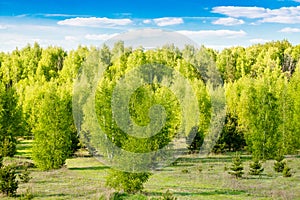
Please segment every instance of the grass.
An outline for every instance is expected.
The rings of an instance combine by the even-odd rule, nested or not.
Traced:
[[[273,199],[300,199],[300,156],[290,156],[287,158],[288,164],[293,170],[293,176],[290,178],[285,178],[279,173],[275,173],[272,167],[274,161],[270,160],[263,163],[265,170],[261,177],[248,175],[250,159],[250,155],[242,155],[245,173],[243,179],[236,179],[230,176],[225,169],[230,167],[231,163],[231,154],[227,155],[215,155],[205,158],[200,158],[195,155],[187,155],[177,160],[176,164],[165,168],[154,173],[146,184],[143,192],[149,199],[153,197],[161,197],[168,189],[178,199]],[[35,168],[29,168],[32,178],[29,183],[20,183],[17,193],[19,198],[28,191],[33,194],[34,199],[99,199],[102,195],[106,196],[113,192],[105,187],[105,180],[109,167],[105,166],[93,157],[75,157],[67,160],[65,165],[62,169],[47,171],[41,171]],[[32,141],[24,140],[18,146],[18,152],[15,158],[11,159],[5,159],[5,162],[30,162]],[[126,199],[137,199],[139,196],[123,195]],[[7,199],[14,199],[5,197],[0,198]]]

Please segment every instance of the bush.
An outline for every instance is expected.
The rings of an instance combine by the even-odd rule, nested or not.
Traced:
[[[115,192],[111,194],[110,193],[109,200],[119,200],[123,199],[124,194],[122,194],[118,192]]]
[[[173,194],[168,190],[167,189],[166,193],[163,194],[161,200],[176,200],[177,198],[173,196]]]
[[[288,167],[286,163],[285,163],[282,173],[283,173],[283,177],[291,177],[292,176],[291,169],[292,168]]]
[[[168,190],[164,193],[163,193],[161,197],[156,197],[158,198],[154,197],[150,199],[152,200],[177,200],[177,198],[173,196],[173,194],[169,191],[171,190]]]
[[[0,142],[1,140],[0,149],[0,154],[4,156],[5,158],[6,156],[13,157],[15,155],[16,151],[16,144],[17,142],[15,138],[10,136],[0,136]]]
[[[106,180],[106,184],[107,186],[115,189],[118,191],[122,191],[129,193],[136,193],[142,190],[143,188],[143,184],[149,179],[150,173],[145,173],[147,172],[141,173],[135,173],[119,171],[115,170],[111,170],[109,175]]]
[[[236,154],[234,158],[232,160],[232,166],[230,168],[231,171],[227,172],[230,174],[236,177],[237,178],[238,178],[242,177],[243,173],[244,175],[242,162],[240,156],[241,155]]]
[[[30,173],[26,167],[23,172],[22,171],[20,175],[19,173],[19,176],[20,180],[24,183],[28,183],[32,177],[28,176],[30,175]]]
[[[286,162],[284,160],[284,156],[279,156],[275,158],[274,168],[275,172],[283,172],[284,166],[285,168]]]
[[[0,169],[0,191],[7,196],[15,196],[16,192],[18,188],[18,182],[16,179],[16,167],[12,165],[7,166],[3,166],[1,163],[2,167]]]
[[[264,167],[263,169],[261,162],[260,164],[259,160],[255,160],[251,163],[250,164],[250,169],[249,174],[252,175],[259,175],[264,171]]]
[[[184,173],[189,173],[189,170],[187,169],[182,169],[181,172]]]
[[[33,196],[32,191],[30,188],[27,188],[25,193],[23,195],[22,193],[20,199],[23,200],[30,200],[34,198],[34,194]]]
[[[147,196],[146,196],[142,194],[136,194],[130,195],[126,193],[114,192],[108,195],[108,196],[104,194],[99,197],[99,200],[126,200],[124,199],[129,200],[147,200]]]

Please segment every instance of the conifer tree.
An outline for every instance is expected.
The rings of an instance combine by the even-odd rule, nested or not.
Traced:
[[[230,168],[231,171],[227,172],[232,175],[236,178],[241,178],[244,173],[243,170],[244,169],[243,166],[241,159],[239,154],[236,153],[235,157],[233,157],[232,162],[232,164]]]
[[[250,164],[250,169],[249,174],[252,175],[262,175],[260,174],[264,171],[264,167],[263,169],[261,162],[259,160],[255,160],[251,163]]]

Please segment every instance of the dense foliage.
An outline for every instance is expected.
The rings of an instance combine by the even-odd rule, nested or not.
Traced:
[[[78,138],[75,126],[76,122],[77,131],[89,133],[90,127],[88,114],[72,108],[73,84],[82,65],[87,58],[92,55],[108,68],[104,73],[104,78],[99,82],[96,94],[96,108],[99,124],[108,134],[109,139],[117,146],[132,152],[146,152],[158,149],[167,144],[177,133],[182,110],[193,109],[189,107],[179,108],[180,104],[174,95],[169,90],[158,83],[161,77],[152,77],[152,83],[139,88],[134,92],[129,102],[129,109],[131,117],[139,126],[146,126],[150,120],[147,112],[153,105],[162,104],[167,115],[167,123],[155,140],[150,141],[146,139],[140,140],[124,135],[114,120],[110,106],[112,95],[112,90],[116,84],[117,80],[136,66],[146,66],[150,63],[156,63],[157,71],[162,64],[176,70],[189,80],[198,97],[200,121],[198,127],[193,127],[192,132],[195,136],[195,140],[189,142],[188,148],[193,152],[199,149],[208,132],[211,115],[210,88],[222,87],[226,97],[226,117],[221,135],[214,149],[215,152],[246,150],[252,154],[255,160],[273,159],[280,156],[296,152],[300,147],[300,45],[294,46],[285,40],[258,44],[248,47],[237,47],[227,48],[219,52],[202,46],[198,48],[187,46],[181,50],[171,45],[151,50],[126,48],[122,42],[116,43],[112,50],[105,45],[101,49],[82,47],[68,52],[59,47],[52,47],[42,48],[36,43],[8,53],[0,52],[0,155],[5,156],[13,156],[16,152],[17,137],[34,137],[33,157],[35,164],[43,170],[61,167],[65,161],[78,147]],[[82,91],[82,100],[90,96]],[[78,115],[78,121],[73,121],[72,110],[74,115]],[[96,80],[82,80],[92,85]],[[90,138],[86,137],[80,139],[86,143]],[[174,87],[184,83],[176,82]],[[187,132],[187,141],[191,138]],[[96,149],[90,149],[91,153]],[[143,177],[144,181],[148,179]]]
[[[16,170],[16,166],[12,165],[3,165],[3,158],[0,154],[0,192],[6,195],[7,196],[15,196],[18,188],[18,183]]]

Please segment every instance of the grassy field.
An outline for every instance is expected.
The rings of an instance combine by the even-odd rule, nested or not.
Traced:
[[[153,197],[161,197],[168,189],[178,199],[281,199],[300,199],[300,156],[291,156],[287,158],[288,164],[292,169],[293,173],[293,177],[287,178],[283,177],[280,173],[274,173],[273,166],[274,161],[267,161],[263,163],[265,170],[262,176],[258,177],[249,175],[248,173],[250,157],[246,155],[242,156],[245,174],[242,179],[234,179],[226,170],[231,166],[231,159],[230,155],[214,155],[207,158],[198,158],[197,155],[186,155],[178,160],[177,164],[163,169],[154,173],[146,184],[143,193],[150,199]],[[98,199],[102,196],[107,196],[114,191],[105,188],[105,178],[109,168],[103,165],[95,159],[91,157],[74,157],[66,161],[66,165],[62,169],[47,171],[40,171],[35,168],[29,168],[32,178],[29,183],[21,183],[17,192],[19,199],[27,193],[31,193],[35,199]],[[14,159],[5,158],[5,162],[13,162],[17,163],[32,162],[30,159],[31,154],[30,149],[32,141],[24,140],[18,146],[18,152]],[[126,199],[136,199],[136,196],[127,196]],[[5,197],[0,196],[0,198],[7,199],[14,199]]]

